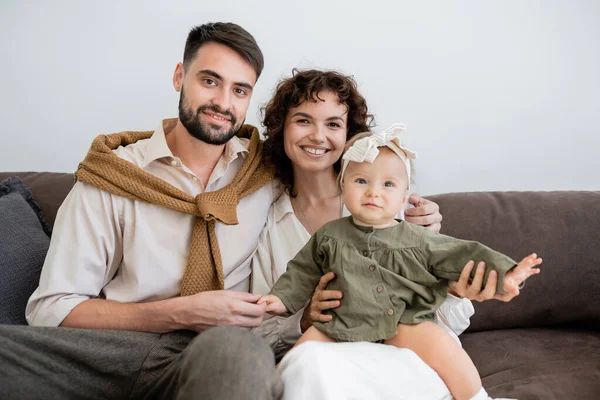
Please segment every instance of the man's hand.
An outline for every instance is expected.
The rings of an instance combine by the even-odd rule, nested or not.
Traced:
[[[520,290],[519,286],[528,278],[533,275],[540,273],[540,268],[533,268],[542,263],[542,259],[537,257],[538,256],[534,253],[524,258],[517,266],[508,272],[506,274],[503,281],[503,288],[506,292],[514,295],[518,295]]]
[[[412,194],[407,201],[415,207],[407,209],[404,212],[406,221],[414,224],[423,226],[435,232],[440,232],[441,226],[442,216],[439,211],[439,206],[433,202],[423,198],[417,194]]]
[[[258,300],[257,304],[261,305],[266,303],[266,312],[272,315],[280,315],[285,314],[288,310],[280,299],[280,298],[274,295],[264,295]]]
[[[185,328],[200,332],[212,326],[221,325],[230,325],[242,327],[256,327],[261,324],[266,307],[266,304],[256,304],[261,295],[227,290],[219,290],[203,292],[193,295],[178,298],[179,304],[175,318],[180,325]]]
[[[340,300],[343,296],[342,292],[338,290],[325,290],[329,282],[335,278],[335,272],[330,272],[322,276],[309,304],[305,307],[303,315],[300,323],[302,332],[305,332],[315,322],[327,322],[331,321],[333,317],[330,315],[321,313],[326,310],[336,308],[340,306]]]

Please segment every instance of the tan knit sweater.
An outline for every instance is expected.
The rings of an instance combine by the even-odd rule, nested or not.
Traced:
[[[273,179],[273,172],[261,163],[262,143],[257,129],[251,125],[243,125],[237,136],[250,137],[249,152],[232,183],[217,191],[201,193],[195,198],[115,154],[113,150],[152,136],[153,131],[136,132],[128,131],[96,137],[85,159],[80,163],[75,175],[77,180],[90,184],[106,192],[134,200],[147,202],[192,215],[197,217],[193,230],[189,255],[181,286],[181,296],[189,295],[204,291],[224,289],[223,269],[221,255],[215,232],[216,221],[229,225],[238,224],[236,209],[240,199],[253,193]]]

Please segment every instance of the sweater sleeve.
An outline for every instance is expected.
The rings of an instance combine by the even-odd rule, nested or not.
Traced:
[[[506,273],[511,269],[516,266],[517,263],[509,257],[490,248],[478,242],[458,239],[442,234],[431,234],[425,233],[425,238],[424,250],[428,259],[428,266],[433,274],[437,277],[457,281],[464,266],[468,261],[472,260],[476,263],[483,261],[487,264],[483,282],[483,287],[486,284],[490,271],[495,270],[498,272],[498,281],[496,289],[496,293],[504,293],[503,286],[503,280]],[[471,280],[475,276],[476,268],[471,271]]]
[[[294,314],[304,307],[310,298],[316,287],[322,275],[321,261],[318,254],[319,242],[319,233],[317,232],[292,260],[288,263],[286,272],[277,280],[270,293],[280,298],[290,313]]]

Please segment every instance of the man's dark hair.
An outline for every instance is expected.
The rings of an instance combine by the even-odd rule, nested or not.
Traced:
[[[259,78],[264,66],[264,60],[263,55],[253,36],[239,25],[232,23],[217,22],[204,24],[193,28],[190,32],[186,41],[183,59],[183,66],[187,68],[194,58],[199,48],[203,45],[210,42],[218,43],[227,46],[236,52],[248,62],[255,70],[257,79]]]

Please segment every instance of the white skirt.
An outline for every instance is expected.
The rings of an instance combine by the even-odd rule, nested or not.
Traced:
[[[283,400],[368,400],[409,399],[451,400],[452,396],[446,386],[437,373],[412,351],[407,349],[401,349],[388,345],[365,342],[343,343],[328,343],[309,341],[291,350],[282,360],[278,368],[284,384],[284,393]]]

